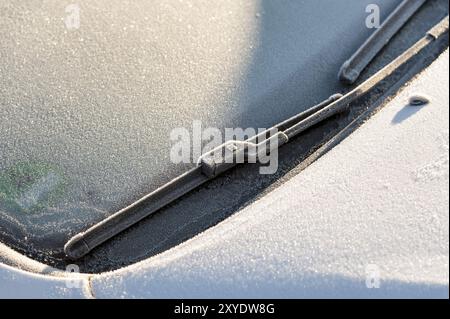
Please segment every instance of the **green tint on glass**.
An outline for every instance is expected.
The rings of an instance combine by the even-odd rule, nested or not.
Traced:
[[[3,172],[0,172],[0,203],[12,210],[20,212],[29,213],[35,212],[47,207],[56,201],[64,192],[66,182],[62,173],[55,167],[49,164],[43,163],[19,163]]]

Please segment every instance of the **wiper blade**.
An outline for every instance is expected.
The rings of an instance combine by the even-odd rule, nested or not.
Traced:
[[[347,84],[353,84],[359,77],[361,73],[379,52],[405,24],[426,1],[427,0],[404,0],[389,16],[383,23],[364,43],[354,54],[351,58],[344,63],[341,68],[338,76],[341,81]]]
[[[87,254],[94,248],[167,205],[192,190],[237,165],[236,163],[217,158],[214,154],[222,153],[216,149],[201,156],[197,166],[125,208],[119,211],[83,232],[72,237],[64,247],[65,254],[72,259],[77,259]],[[340,94],[336,94],[321,103],[245,141],[229,141],[223,144],[218,148],[225,149],[235,148],[233,156],[237,156],[239,152],[246,152],[250,149],[246,146],[253,144],[267,134],[274,131],[279,133],[259,143],[263,144],[280,146],[288,142],[289,138],[294,136],[326,118],[345,110],[348,104],[333,104],[343,96]],[[282,132],[293,128],[300,123],[302,128],[289,132],[289,136]],[[276,143],[269,143],[271,139],[280,138]]]
[[[236,163],[226,163],[221,160],[217,161],[209,153],[201,156],[198,166],[182,175],[130,205],[91,227],[87,230],[72,237],[63,248],[68,258],[77,259],[82,257],[93,249],[146,217],[151,215],[168,204],[201,185],[237,165]],[[343,96],[339,94],[333,96],[316,106],[291,118],[256,136],[245,141],[230,141],[220,146],[220,148],[234,147],[235,153],[248,151],[247,146],[257,141],[259,137],[274,129],[278,130],[277,134],[271,137],[278,139],[278,148],[307,129],[336,114],[348,109],[350,103],[362,97],[379,83],[387,78],[401,66],[411,59],[448,31],[449,18],[447,17],[428,31],[426,35],[393,61],[348,93]],[[267,139],[261,143],[267,143]]]

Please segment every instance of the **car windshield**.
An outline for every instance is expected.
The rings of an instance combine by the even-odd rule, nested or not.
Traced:
[[[186,129],[191,136],[208,128],[267,128],[324,100],[332,94],[347,89],[336,79],[340,66],[373,31],[365,26],[366,9],[369,4],[378,4],[382,20],[399,4],[401,0],[303,1],[285,1],[282,5],[272,0],[230,1],[159,1],[79,0],[73,5],[58,1],[0,1],[0,238],[21,247],[29,247],[41,251],[60,251],[69,237],[126,206],[196,165],[195,152],[191,154],[192,162],[176,163],[171,159],[172,133],[179,128]]]

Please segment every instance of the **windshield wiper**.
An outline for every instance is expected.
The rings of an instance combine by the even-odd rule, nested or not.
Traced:
[[[228,163],[221,158],[211,157],[209,153],[200,157],[197,167],[187,172],[132,204],[91,227],[87,230],[72,237],[63,248],[68,258],[77,259],[82,257],[93,249],[146,217],[151,215],[168,204],[201,185],[237,165],[237,163]],[[287,120],[260,134],[246,141],[230,141],[220,146],[221,149],[233,150],[233,156],[243,153],[248,153],[248,146],[254,145],[260,137],[271,131],[279,131],[275,135],[257,145],[266,145],[270,148],[273,143],[266,143],[272,139],[277,139],[277,148],[314,125],[329,118],[334,115],[348,109],[350,103],[362,97],[374,88],[377,84],[386,79],[400,67],[411,59],[448,31],[449,18],[448,16],[429,31],[426,35],[393,61],[372,76],[367,80],[343,96],[339,94],[334,95],[318,105]],[[271,151],[268,149],[263,147],[263,151]]]
[[[427,0],[404,0],[388,17],[382,24],[364,43],[354,54],[351,58],[344,63],[341,68],[338,76],[341,81],[347,84],[353,84],[359,77],[361,73],[369,64],[373,59],[392,38],[405,24],[426,1]]]
[[[66,254],[69,258],[76,259],[82,257],[95,247],[126,229],[192,190],[239,164],[216,156],[227,151],[230,157],[237,158],[242,154],[251,157],[258,157],[258,154],[248,154],[250,149],[257,149],[261,152],[270,152],[269,148],[274,146],[279,147],[288,142],[290,138],[294,137],[312,126],[346,109],[349,103],[334,103],[342,98],[342,94],[336,94],[321,103],[245,141],[228,141],[212,151],[202,155],[199,159],[196,167],[178,177],[144,197],[93,226],[86,231],[75,236],[66,244],[64,249]],[[272,132],[278,132],[267,139],[263,138]],[[250,147],[257,142],[259,142],[258,147]]]

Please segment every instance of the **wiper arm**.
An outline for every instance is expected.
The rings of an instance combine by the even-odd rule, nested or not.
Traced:
[[[237,165],[236,163],[225,163],[221,160],[217,161],[205,154],[200,158],[198,166],[180,176],[149,194],[127,207],[117,212],[83,232],[76,235],[69,240],[64,248],[66,255],[72,259],[81,258],[93,249],[146,217],[151,215],[163,207],[213,178]],[[268,130],[278,129],[278,134],[274,135],[278,140],[278,148],[307,129],[336,114],[348,109],[350,103],[362,97],[379,83],[387,78],[401,66],[410,60],[429,45],[448,31],[449,20],[448,16],[429,31],[426,35],[393,61],[347,94],[343,96],[339,94],[332,96],[324,102],[281,123]],[[231,141],[224,144],[221,148],[232,146],[235,150],[234,156],[238,152],[246,152],[246,147],[258,139],[254,137],[244,142]],[[258,135],[259,137],[266,132]]]
[[[235,162],[229,162],[223,159],[219,159],[213,155],[223,153],[216,149],[214,153],[210,152],[201,156],[197,166],[125,208],[119,211],[83,232],[72,237],[64,247],[65,254],[72,259],[78,259],[85,255],[94,248],[128,228],[146,217],[151,215],[163,207],[215,177],[237,165]],[[336,94],[321,103],[245,141],[230,141],[220,145],[220,149],[229,149],[234,148],[233,156],[237,157],[239,152],[247,152],[248,146],[261,139],[264,135],[274,131],[279,132],[266,140],[262,140],[261,144],[280,146],[288,142],[289,138],[296,135],[322,120],[346,109],[349,104],[333,104],[342,98],[342,94]],[[293,128],[300,123],[302,128],[291,132],[287,135],[282,132]],[[270,139],[278,138],[277,143],[270,143]],[[258,148],[263,151],[267,151],[267,149]]]
[[[338,76],[341,81],[347,84],[353,84],[359,77],[361,73],[379,52],[405,24],[426,1],[427,0],[404,0],[388,17],[383,23],[364,43],[354,54],[351,58],[344,63],[341,68]]]

